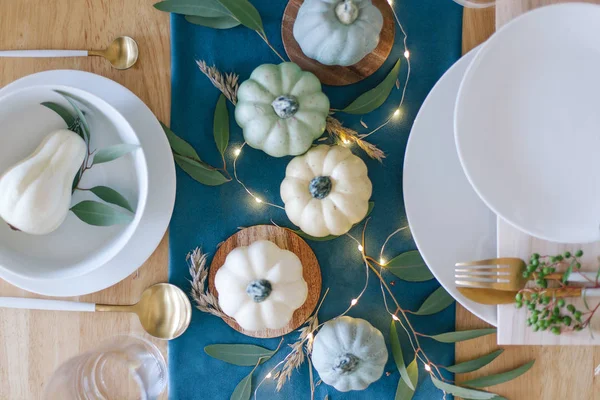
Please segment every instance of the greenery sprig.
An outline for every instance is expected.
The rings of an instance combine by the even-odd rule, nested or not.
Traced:
[[[61,91],[55,91],[66,99],[73,110],[70,110],[59,103],[45,102],[41,104],[57,113],[65,122],[69,130],[78,134],[85,142],[88,149],[81,167],[75,176],[72,186],[73,193],[77,190],[90,192],[104,202],[84,200],[71,207],[71,211],[82,221],[90,225],[99,226],[109,226],[130,223],[134,218],[135,210],[125,197],[112,188],[104,186],[96,186],[89,188],[82,188],[80,184],[85,172],[90,170],[93,166],[113,161],[137,149],[140,146],[129,144],[119,144],[98,150],[91,150],[91,130],[84,113],[77,104],[79,100],[68,93]]]

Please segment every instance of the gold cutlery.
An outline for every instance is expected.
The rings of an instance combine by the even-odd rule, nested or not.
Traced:
[[[485,288],[457,287],[457,290],[468,299],[481,304],[490,305],[496,305],[516,303],[516,296],[519,291],[510,291]],[[555,298],[580,297],[600,297],[600,289],[596,288],[552,288],[550,289],[545,289],[537,294],[539,295],[544,294],[550,297]],[[526,292],[522,292],[524,300],[530,299],[530,293]]]
[[[73,57],[99,56],[104,58],[109,61],[114,68],[121,70],[127,69],[133,66],[137,61],[139,54],[138,46],[135,40],[127,36],[123,36],[115,39],[106,49],[100,50],[16,50],[0,51],[0,57]]]

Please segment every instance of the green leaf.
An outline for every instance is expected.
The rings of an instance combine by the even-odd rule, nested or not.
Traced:
[[[466,373],[474,371],[479,369],[489,364],[501,354],[504,350],[500,349],[483,356],[476,359],[471,360],[456,364],[448,367],[443,367],[447,370],[453,373]]]
[[[247,0],[218,0],[220,4],[224,7],[243,25],[264,35],[265,33],[260,15],[254,6]]]
[[[448,294],[444,288],[440,286],[440,287],[429,296],[421,306],[415,314],[418,315],[431,315],[439,312],[443,310],[449,306],[454,302],[454,298],[449,294]]]
[[[252,376],[252,372],[239,382],[231,396],[229,400],[249,400],[251,396]]]
[[[121,157],[139,148],[139,145],[129,144],[118,144],[97,151],[94,156],[93,163],[92,165],[95,165],[112,161]]]
[[[567,269],[564,273],[562,280],[563,283],[567,283],[573,270],[573,264],[570,264]]]
[[[189,143],[182,139],[174,133],[164,123],[160,122],[163,129],[166,135],[173,153],[189,158],[199,161],[201,161],[199,156],[195,150]]]
[[[208,17],[200,16],[188,15],[184,17],[187,21],[193,24],[207,27],[217,29],[229,29],[240,25],[240,22],[232,16]]]
[[[85,200],[73,206],[71,210],[78,218],[89,225],[100,226],[110,226],[120,224],[127,224],[133,220],[134,216],[131,212],[121,208],[115,208],[103,203],[89,200]]]
[[[120,207],[124,208],[133,213],[135,212],[133,208],[129,203],[126,198],[119,193],[115,190],[111,188],[104,186],[96,186],[89,189],[89,190],[102,200],[108,203],[116,205]]]
[[[315,237],[308,234],[299,229],[297,230],[293,230],[289,229],[298,235],[303,238],[308,240],[320,242],[334,240],[341,236],[331,235],[330,235],[322,237]],[[371,214],[374,207],[374,202],[369,202],[368,209],[367,213],[363,219],[363,220],[369,216]],[[362,222],[362,221],[352,226],[351,230],[353,228]]]
[[[403,379],[400,379],[398,383],[396,392],[395,396],[395,400],[411,400],[413,396],[415,391],[408,386]],[[417,359],[415,358],[409,365],[407,368],[408,375],[413,386],[416,387],[418,383],[418,368]]]
[[[161,11],[174,13],[193,16],[198,16],[211,18],[218,17],[230,17],[231,13],[226,8],[222,6],[218,0],[167,0],[154,4],[155,8]]]
[[[430,280],[435,278],[425,263],[419,251],[410,251],[403,253],[389,261],[385,266],[392,274],[403,280],[411,282],[421,282]]]
[[[400,66],[400,60],[399,58],[393,68],[383,81],[374,88],[362,94],[349,105],[341,111],[351,114],[366,114],[378,108],[383,104],[390,94],[398,77]]]
[[[209,345],[204,348],[205,353],[212,357],[228,363],[240,366],[253,366],[266,361],[276,352],[259,346],[247,344],[215,344],[213,345]]]
[[[90,138],[91,138],[89,125],[83,113],[80,109],[75,102],[76,99],[68,93],[61,91],[56,90],[56,92],[62,95],[69,103],[75,111],[80,123],[80,127],[82,132],[83,138],[89,146]]]
[[[75,119],[72,115],[69,110],[66,109],[66,108],[59,104],[51,102],[43,102],[42,105],[50,109],[55,112],[63,119],[67,126],[68,127],[72,126],[74,124],[75,120]]]
[[[179,154],[174,154],[174,158],[177,165],[195,180],[205,185],[212,186],[217,186],[225,183],[229,181],[225,176],[215,169],[202,162],[178,155]]]
[[[213,128],[214,139],[218,149],[223,157],[228,144],[229,140],[229,116],[227,108],[227,101],[225,96],[221,94],[217,103],[214,115]]]
[[[392,318],[390,330],[390,338],[392,351],[394,360],[399,371],[402,379],[409,388],[414,391],[415,387],[410,378],[408,374],[403,355],[400,342],[399,340],[395,322]]]
[[[466,388],[450,384],[439,380],[432,375],[430,375],[434,385],[439,389],[447,393],[467,399],[474,400],[490,400],[495,399],[499,396],[493,393]]]
[[[535,359],[513,370],[497,374],[486,376],[463,382],[463,384],[467,386],[479,388],[497,385],[513,380],[525,373],[535,364]]]
[[[440,334],[429,337],[439,342],[446,343],[454,343],[468,340],[496,333],[498,329],[494,328],[487,328],[481,329],[450,332]]]

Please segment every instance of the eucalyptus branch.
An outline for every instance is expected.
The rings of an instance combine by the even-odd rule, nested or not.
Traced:
[[[286,62],[286,61],[276,49],[272,46],[267,37],[266,34],[259,31],[256,31],[256,32],[261,38],[277,56],[282,62]]]

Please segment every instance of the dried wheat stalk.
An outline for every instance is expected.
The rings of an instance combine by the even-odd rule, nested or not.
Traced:
[[[199,68],[209,79],[214,86],[222,92],[231,103],[235,105],[237,102],[237,93],[239,86],[239,75],[232,73],[221,73],[215,66],[209,67],[204,60],[197,60],[196,62]]]
[[[343,126],[341,122],[331,115],[327,117],[326,126],[326,131],[334,141],[338,144],[346,145],[355,144],[363,150],[368,156],[381,162],[385,157],[384,152],[372,144],[361,138],[356,131]]]
[[[229,318],[221,309],[215,296],[208,291],[207,284],[208,273],[209,271],[207,264],[207,255],[202,252],[200,248],[197,248],[187,255],[186,260],[189,266],[189,271],[192,278],[190,281],[192,287],[191,291],[191,295],[196,304],[196,306],[200,311],[211,314],[226,320]]]

